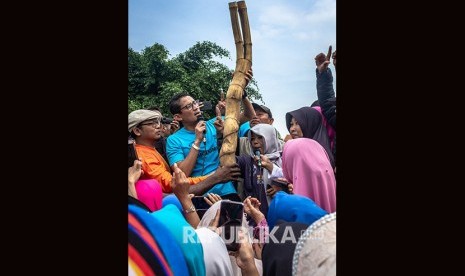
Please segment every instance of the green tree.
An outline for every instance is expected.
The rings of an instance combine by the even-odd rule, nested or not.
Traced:
[[[230,58],[229,52],[211,41],[198,42],[186,51],[169,60],[169,50],[162,45],[156,43],[152,46],[144,49],[140,55],[129,48],[128,52],[128,112],[138,109],[153,106],[159,107],[163,114],[171,117],[168,106],[169,101],[174,94],[184,91],[196,99],[211,101],[214,106],[219,99],[221,88],[226,93],[234,71],[221,63],[213,59],[218,58]],[[246,89],[249,98],[263,101],[254,78]],[[214,109],[205,113],[207,119],[215,116]]]

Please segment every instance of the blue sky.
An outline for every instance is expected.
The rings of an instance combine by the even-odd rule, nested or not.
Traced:
[[[330,44],[336,51],[336,0],[246,0],[252,39],[253,69],[254,75],[266,106],[270,108],[275,119],[274,124],[283,137],[288,133],[285,121],[285,113],[309,105],[317,99],[314,57],[321,52],[326,53]],[[155,43],[163,44],[171,54],[170,58],[185,51],[199,41],[211,41],[228,50],[232,58],[219,60],[231,69],[234,69],[236,56],[228,5],[229,0],[129,0],[128,46],[139,52]],[[334,67],[331,63],[334,80],[336,79]]]

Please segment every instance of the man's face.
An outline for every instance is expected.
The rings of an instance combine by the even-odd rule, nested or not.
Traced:
[[[158,119],[151,119],[141,122],[137,127],[140,133],[140,138],[144,139],[145,140],[157,140],[161,138],[162,126],[161,121],[160,123],[160,118],[156,118]]]
[[[256,116],[253,117],[250,121],[250,127],[252,127],[260,123],[272,125],[274,121],[274,119],[270,118],[269,117],[268,113],[267,113],[260,109],[256,109],[255,112]]]
[[[197,117],[201,114],[198,103],[192,97],[188,96],[184,97],[179,100],[180,106],[180,111],[174,116],[176,116],[178,121],[182,121],[184,123],[190,123],[195,122],[197,121]]]

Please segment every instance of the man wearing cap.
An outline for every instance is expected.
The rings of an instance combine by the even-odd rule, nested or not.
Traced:
[[[148,110],[135,110],[128,115],[128,131],[132,137],[136,142],[136,150],[139,158],[142,159],[142,166],[143,174],[140,179],[156,179],[161,185],[164,193],[172,193],[171,185],[172,175],[169,167],[167,163],[154,146],[155,141],[161,138],[161,122],[162,116],[160,112]],[[189,177],[188,180],[191,185],[190,192],[197,195],[201,195],[218,183],[230,180],[236,180],[240,173],[240,169],[236,166],[225,167],[219,168],[207,176],[193,177]]]
[[[179,129],[179,124],[175,121],[169,119],[165,117],[162,117],[161,122],[162,126],[161,127],[162,130],[160,138],[156,140],[154,145],[156,149],[161,155],[165,160],[168,163],[168,159],[166,155],[166,141],[167,137]],[[163,115],[158,107],[154,106],[147,108],[148,110],[160,112],[161,115],[164,116]]]
[[[167,144],[167,155],[171,167],[176,163],[185,172],[186,176],[199,176],[208,174],[217,169],[219,165],[219,148],[217,142],[217,132],[214,123],[216,119],[215,117],[207,121],[203,121],[198,101],[195,101],[188,93],[180,93],[173,96],[169,103],[169,107],[174,119],[182,123],[183,127],[173,134],[168,137]],[[236,190],[231,181],[216,185],[208,192],[217,194],[224,198],[225,195],[236,194]],[[252,105],[245,96],[242,100],[244,107],[244,111],[240,115],[239,121],[246,121],[251,119],[254,113]]]

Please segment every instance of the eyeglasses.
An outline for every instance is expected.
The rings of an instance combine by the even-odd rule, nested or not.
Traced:
[[[199,100],[196,100],[192,102],[191,103],[184,106],[185,107],[180,108],[180,111],[182,111],[182,109],[186,108],[188,110],[192,110],[194,105],[194,104],[198,106],[199,106]]]
[[[158,118],[154,119],[150,121],[148,121],[144,123],[140,123],[139,126],[150,125],[154,127],[160,126],[161,124],[161,118]]]

